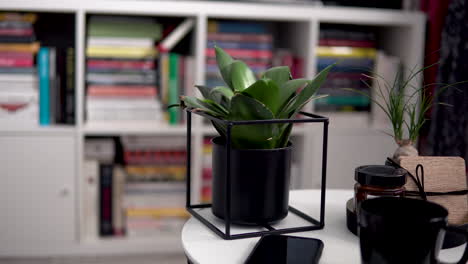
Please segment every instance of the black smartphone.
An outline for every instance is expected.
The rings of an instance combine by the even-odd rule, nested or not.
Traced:
[[[322,241],[318,239],[300,237],[277,235],[266,235],[261,238],[254,248],[252,252],[247,259],[245,263],[248,264],[261,264],[265,263],[272,264],[306,264],[318,263],[324,246]]]

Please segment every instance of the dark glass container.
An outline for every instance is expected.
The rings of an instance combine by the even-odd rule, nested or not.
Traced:
[[[367,165],[365,166],[361,166],[355,169],[355,179],[357,183],[355,185],[355,198],[356,210],[359,210],[360,203],[366,199],[378,197],[404,197],[407,171],[403,169],[384,165]]]

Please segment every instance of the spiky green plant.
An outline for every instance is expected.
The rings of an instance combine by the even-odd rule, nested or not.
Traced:
[[[404,78],[404,72],[400,69],[397,73],[395,78],[392,82],[375,73],[371,72],[373,76],[363,75],[377,84],[377,88],[373,97],[369,94],[362,91],[350,88],[344,88],[344,90],[352,91],[363,95],[367,97],[377,105],[384,112],[391,124],[393,132],[391,135],[399,145],[404,144],[408,142],[412,143],[416,142],[422,127],[427,122],[426,113],[431,107],[435,98],[448,88],[459,84],[466,83],[466,81],[459,82],[451,84],[439,83],[426,84],[420,87],[416,87],[411,84],[413,80],[423,73],[425,70],[439,64],[435,63],[428,66],[415,70],[411,71],[408,77]],[[425,93],[425,88],[432,85],[438,85],[439,89],[433,94]],[[371,85],[366,81],[362,81],[371,89]],[[411,88],[413,93],[409,94],[406,91]],[[376,99],[381,97],[383,104]],[[441,102],[439,104],[448,105]]]
[[[279,119],[289,119],[294,117],[310,100],[320,98],[325,95],[314,95],[325,80],[332,66],[328,67],[319,73],[313,80],[301,79],[292,79],[289,67],[283,66],[270,68],[257,80],[253,72],[244,62],[234,59],[219,47],[215,47],[217,64],[223,79],[228,87],[221,86],[210,88],[203,86],[196,86],[204,98],[185,96],[180,97],[181,102],[179,106],[192,108],[196,111],[200,111],[212,116],[231,121]],[[285,124],[262,124],[233,126],[231,134],[232,146],[238,149],[269,149],[285,147],[288,143],[293,124]],[[227,126],[220,122],[213,121],[212,123],[221,136],[225,139]]]

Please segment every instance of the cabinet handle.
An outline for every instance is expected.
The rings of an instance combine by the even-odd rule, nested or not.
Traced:
[[[60,196],[63,197],[69,196],[67,195],[70,193],[69,189],[65,187],[66,188],[62,188],[59,193]]]

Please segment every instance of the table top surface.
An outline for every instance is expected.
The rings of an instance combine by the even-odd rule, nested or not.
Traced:
[[[359,239],[346,228],[346,201],[353,197],[353,190],[327,190],[326,197],[325,229],[319,230],[287,234],[293,236],[310,237],[320,239],[325,243],[320,263],[360,263]],[[205,264],[214,263],[243,263],[246,259],[260,238],[259,237],[233,240],[224,240],[218,236],[192,216],[185,224],[182,231],[182,244],[186,255],[192,262]],[[319,220],[320,190],[297,190],[291,192],[289,204]],[[456,262],[461,256],[464,247],[463,245],[454,249],[442,250],[440,258],[445,261]],[[273,227],[282,228],[295,226],[299,224],[307,225],[307,223],[290,213],[285,219]],[[222,231],[224,227],[223,222],[212,215],[209,209],[199,209],[199,213],[214,222]],[[232,227],[231,234],[263,230],[260,228]]]

